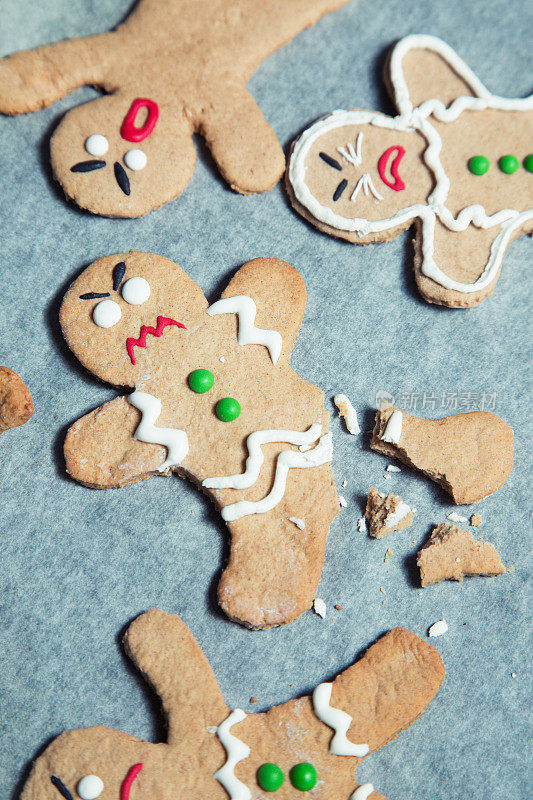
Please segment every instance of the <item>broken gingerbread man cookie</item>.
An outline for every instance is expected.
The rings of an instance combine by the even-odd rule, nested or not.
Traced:
[[[501,418],[491,412],[479,411],[453,415],[436,420],[421,419],[388,405],[382,405],[377,414],[370,445],[373,450],[398,460],[418,470],[440,485],[451,495],[456,504],[474,503],[499,490],[504,484],[513,466],[513,431]]]
[[[517,236],[533,232],[533,152],[532,148],[533,96],[522,99],[508,99],[492,94],[448,44],[433,36],[411,35],[399,41],[392,49],[386,67],[385,81],[399,113],[396,117],[365,110],[335,111],[309,127],[293,145],[286,180],[291,201],[298,212],[322,231],[358,244],[388,241],[415,224],[415,278],[421,294],[428,302],[458,308],[474,306],[493,293],[507,246]]]
[[[265,800],[269,797],[288,800],[309,791],[316,800],[386,800],[369,782],[358,787],[354,778],[354,770],[365,756],[379,749],[418,719],[436,694],[444,678],[444,666],[437,650],[406,629],[395,628],[384,635],[356,662],[333,681],[320,684],[312,694],[271,708],[268,712],[247,715],[242,709],[229,710],[207,660],[186,625],[177,617],[154,608],[138,617],[128,628],[124,641],[126,651],[160,697],[167,720],[167,742],[154,744],[99,725],[63,733],[36,759],[20,800],[105,800],[157,800],[164,798],[184,798],[194,800]]]
[[[201,0],[140,0],[128,18],[112,32],[70,40],[33,50],[16,53],[0,61],[0,112],[11,115],[39,110],[84,85],[96,86],[107,95],[69,111],[51,136],[52,171],[70,200],[93,213],[113,217],[138,217],[175,199],[187,186],[194,172],[196,154],[192,139],[194,132],[202,134],[223,176],[234,190],[244,194],[268,191],[279,181],[285,168],[283,149],[245,85],[261,61],[325,14],[342,6],[348,0]]]
[[[252,628],[264,628],[292,621],[311,606],[320,578],[329,527],[340,507],[331,469],[332,445],[322,391],[298,377],[288,362],[304,313],[306,290],[299,272],[281,260],[261,258],[248,262],[236,273],[219,300],[210,306],[198,286],[174,262],[153,254],[132,252],[100,259],[84,270],[67,291],[60,310],[61,326],[68,345],[83,365],[100,380],[130,390],[130,395],[106,403],[71,426],[64,447],[68,474],[87,486],[97,488],[122,487],[153,475],[176,473],[190,477],[215,502],[229,528],[232,550],[218,588],[219,603],[229,617]],[[305,521],[303,531],[291,522],[291,517]]]
[[[26,423],[32,416],[34,408],[30,392],[27,386],[17,373],[6,367],[0,367],[0,434],[12,428],[20,426]]]

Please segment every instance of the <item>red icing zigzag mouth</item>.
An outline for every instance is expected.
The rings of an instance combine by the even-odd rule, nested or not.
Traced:
[[[126,348],[132,364],[135,365],[136,363],[134,352],[134,346],[143,347],[147,347],[147,338],[148,334],[158,338],[162,336],[164,329],[168,326],[176,326],[185,330],[185,325],[167,317],[157,316],[157,327],[142,325],[138,339],[130,337],[126,339]]]
[[[143,767],[143,763],[139,763],[132,765],[129,770],[123,783],[121,789],[120,800],[129,800],[131,786]]]

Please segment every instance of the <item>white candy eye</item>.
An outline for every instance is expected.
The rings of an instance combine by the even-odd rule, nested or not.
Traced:
[[[104,788],[104,785],[101,779],[95,775],[87,775],[80,780],[77,786],[77,793],[82,800],[96,800],[101,794]]]
[[[145,302],[150,296],[151,291],[148,281],[141,277],[131,277],[122,285],[122,296],[127,303],[133,305],[139,305]]]
[[[93,134],[88,137],[85,143],[85,150],[91,155],[98,157],[105,155],[108,150],[109,146],[107,138],[100,134]]]
[[[124,160],[126,166],[132,170],[136,171],[144,169],[147,163],[147,157],[143,150],[135,148],[130,150],[125,153]]]
[[[116,324],[121,319],[121,310],[119,305],[113,300],[105,299],[96,305],[93,311],[93,320],[99,327],[108,328]]]

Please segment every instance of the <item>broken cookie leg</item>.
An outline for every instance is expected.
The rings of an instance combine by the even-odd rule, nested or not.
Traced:
[[[11,428],[20,426],[24,424],[31,418],[34,408],[31,396],[29,390],[17,373],[6,367],[0,367],[0,434]]]
[[[376,538],[382,538],[394,531],[405,529],[413,523],[413,511],[399,496],[392,494],[382,494],[372,487],[368,495],[365,514],[369,527],[369,536]]]
[[[501,488],[510,473],[513,462],[513,431],[499,416],[488,412],[480,411],[455,415],[436,420],[427,420],[415,417],[389,406],[382,406],[377,414],[370,447],[383,454],[397,459],[418,470],[437,483],[450,493],[457,504],[475,503]]]
[[[446,580],[462,581],[464,576],[472,576],[476,575],[493,577],[511,570],[505,568],[496,549],[491,543],[478,540],[469,532],[465,532],[457,526],[446,523],[439,523],[432,531],[429,539],[417,553],[417,564],[420,570],[422,588]]]

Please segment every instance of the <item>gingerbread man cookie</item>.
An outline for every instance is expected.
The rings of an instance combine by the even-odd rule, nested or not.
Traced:
[[[69,199],[93,213],[114,217],[138,217],[176,198],[184,190],[194,173],[195,157],[192,135],[199,132],[205,139],[224,178],[234,190],[244,194],[267,191],[277,183],[286,167],[282,148],[245,85],[261,61],[323,15],[345,4],[344,0],[141,0],[126,21],[113,31],[14,54],[0,62],[0,112],[12,115],[41,109],[87,83],[97,87],[108,95],[70,111],[51,138],[51,160],[54,173]]]
[[[400,115],[393,117],[367,110],[336,111],[309,127],[293,145],[287,176],[287,187],[295,209],[322,231],[355,243],[363,244],[390,240],[414,224],[416,228],[414,267],[417,286],[427,302],[459,308],[477,305],[494,291],[506,248],[516,236],[533,232],[533,95],[524,99],[508,99],[491,94],[453,49],[435,36],[413,35],[400,40],[392,50],[386,68],[386,82]]]
[[[311,695],[292,700],[265,713],[247,714],[239,709],[229,711],[208,662],[186,625],[177,617],[154,608],[134,620],[125,636],[125,650],[160,696],[168,723],[167,743],[153,744],[102,726],[64,732],[36,760],[20,800],[162,800],[170,797],[191,800],[253,800],[293,800],[309,790],[315,800],[386,800],[369,783],[356,787],[353,773],[362,758],[380,748],[419,718],[438,690],[445,674],[439,652],[406,629],[394,628],[377,641],[362,658],[331,682],[320,684]]]
[[[306,300],[305,286],[299,272],[281,260],[260,258],[245,264],[235,275],[219,300],[209,307],[199,287],[172,261],[152,254],[134,252],[101,258],[85,270],[66,292],[59,316],[66,342],[84,366],[101,380],[131,390],[130,395],[107,403],[76,422],[68,432],[65,444],[66,466],[72,477],[91,488],[122,487],[152,475],[176,473],[189,477],[215,501],[231,533],[231,555],[218,589],[220,605],[231,618],[255,629],[289,622],[311,606],[320,577],[329,525],[340,509],[331,469],[332,445],[322,391],[297,376],[288,362],[301,322]],[[305,523],[302,531],[288,518],[297,517]]]

